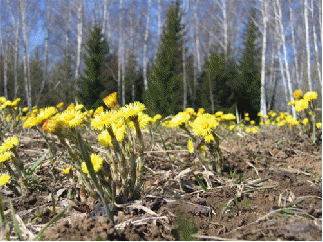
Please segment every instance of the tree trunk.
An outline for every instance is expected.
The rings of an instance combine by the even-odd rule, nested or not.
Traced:
[[[83,0],[82,1],[77,4],[79,4],[77,12],[77,51],[76,60],[75,77],[76,82],[79,78],[80,67],[81,61],[81,51],[82,47],[83,31]]]
[[[280,32],[282,43],[283,50],[284,56],[285,69],[287,78],[287,82],[289,94],[289,100],[293,100],[293,93],[291,80],[290,73],[289,65],[289,61],[287,58],[287,54],[285,36],[284,27],[282,21],[281,7],[280,6],[279,0],[277,0],[276,3],[277,3],[278,13],[279,22],[280,28]],[[295,118],[297,117],[296,114],[295,108],[296,107],[292,106],[292,113]]]
[[[309,90],[312,91],[313,89],[312,90],[311,72],[311,66],[310,51],[309,34],[308,17],[308,11],[307,0],[305,0],[303,6],[304,4],[304,11],[305,29],[305,35],[306,45],[307,63],[307,78]]]
[[[314,5],[313,0],[311,0],[311,11],[313,26],[313,36],[314,44],[315,56],[317,68],[318,75],[319,81],[319,82],[322,86],[321,77],[321,66],[320,61],[318,48],[317,43],[318,43],[316,31],[314,15]]]
[[[47,32],[45,38],[45,69],[43,77],[37,99],[35,103],[38,105],[44,88],[46,80],[47,80],[48,76],[48,45],[49,39],[50,17],[50,11],[49,0],[46,0],[47,14],[47,20],[46,18],[47,24]]]
[[[296,82],[297,88],[299,88],[299,84],[300,80],[299,76],[298,59],[296,46],[295,41],[294,21],[293,14],[292,5],[290,1],[291,0],[289,0],[290,8],[290,15],[291,27],[292,41],[294,57],[295,69],[296,78]]]
[[[18,48],[19,42],[19,17],[16,17],[13,11],[12,4],[11,6],[12,2],[8,0],[6,2],[10,12],[12,20],[14,31],[14,63],[13,67],[14,73],[14,99],[16,99],[18,94],[18,67],[17,69],[18,63],[18,56],[19,46]]]
[[[149,28],[150,20],[151,4],[151,0],[148,0],[147,20],[147,24],[146,24],[144,40],[143,55],[143,71],[144,85],[144,89],[146,92],[148,88],[147,71],[148,60],[147,55],[147,48],[148,48],[147,44],[149,36]]]
[[[27,17],[26,19],[27,11],[27,2],[25,1],[20,1],[20,12],[22,29],[23,39],[23,56],[24,76],[24,80],[25,92],[27,104],[29,111],[32,111],[32,105],[31,88],[29,66],[29,61],[28,54],[29,56],[28,49],[28,43],[27,24]]]
[[[265,70],[266,64],[266,52],[267,32],[267,0],[262,0],[262,18],[263,22],[262,41],[262,52],[261,71],[261,115],[263,116],[267,116],[266,103],[266,74]]]

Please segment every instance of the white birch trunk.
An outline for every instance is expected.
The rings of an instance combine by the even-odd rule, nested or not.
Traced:
[[[287,79],[287,83],[289,94],[289,100],[293,100],[293,93],[291,80],[290,73],[289,64],[289,60],[287,59],[287,55],[286,44],[284,28],[282,20],[281,8],[280,5],[279,0],[276,1],[278,10],[278,14],[280,29],[280,33],[282,42],[282,46],[284,55],[285,70]],[[292,106],[292,113],[295,118],[297,117],[296,114],[295,108],[296,107]]]
[[[18,49],[19,41],[19,16],[16,17],[13,11],[12,5],[12,2],[8,0],[6,0],[7,5],[11,16],[14,30],[14,63],[13,67],[14,73],[14,99],[16,99],[18,94],[18,67],[17,69],[18,63],[18,55],[19,47]]]
[[[66,52],[69,50],[70,44],[70,36],[72,28],[72,8],[71,3],[69,3],[68,8],[68,15],[67,28],[65,40],[65,44]]]
[[[118,51],[118,95],[118,99],[122,101],[122,96],[120,99],[120,94],[122,94],[121,87],[121,83],[122,75],[121,77],[122,65],[122,53],[123,45],[122,47],[123,42],[122,37],[122,23],[123,5],[123,0],[120,0],[119,3],[119,13],[120,11],[119,18],[119,24],[118,22],[119,28],[119,34]]]
[[[314,5],[313,0],[311,0],[311,11],[313,26],[313,35],[314,45],[315,55],[317,70],[319,79],[319,83],[322,85],[321,71],[321,67],[318,48],[317,44],[318,42],[316,31],[314,15]]]
[[[77,4],[79,4],[77,11],[77,48],[76,61],[75,76],[75,80],[78,80],[80,75],[79,73],[80,73],[81,55],[82,44],[83,34],[83,1]]]
[[[49,37],[50,19],[50,11],[49,0],[46,0],[47,14],[46,23],[47,21],[47,32],[45,38],[45,69],[43,77],[37,99],[35,103],[37,105],[39,105],[39,103],[45,84],[46,80],[48,76],[48,49]]]
[[[307,78],[309,90],[311,91],[313,90],[312,88],[311,71],[311,66],[310,51],[309,34],[308,17],[308,11],[307,0],[305,0],[304,3],[304,11],[305,29],[305,35],[306,45],[307,63]]]
[[[146,92],[148,88],[147,71],[147,67],[148,63],[147,52],[148,44],[147,44],[149,36],[149,30],[150,20],[151,4],[151,0],[148,0],[147,20],[147,24],[146,24],[144,40],[143,55],[143,71],[144,85],[144,89]]]
[[[31,87],[29,73],[29,61],[28,54],[29,56],[28,49],[28,43],[27,24],[27,17],[26,19],[27,11],[27,2],[25,1],[20,1],[20,12],[22,29],[23,41],[23,52],[24,80],[25,92],[27,104],[30,112],[32,110],[32,106]]]
[[[292,41],[294,57],[295,68],[296,80],[297,88],[299,88],[299,84],[300,80],[299,76],[298,59],[296,46],[295,41],[295,34],[293,13],[292,6],[290,0],[289,0],[290,8],[290,13],[291,29]]]
[[[262,39],[262,44],[261,73],[261,114],[262,116],[266,116],[267,115],[266,104],[266,75],[265,71],[266,63],[266,53],[267,33],[267,18],[268,20],[267,13],[267,0],[262,0],[261,5],[262,3],[262,18],[263,22]]]
[[[161,4],[161,0],[158,0],[157,17],[157,42],[155,52],[156,54],[157,52],[160,41],[160,39],[162,28],[162,21],[161,17],[162,11]]]
[[[194,64],[194,71],[193,90],[193,101],[195,106],[196,97],[197,85],[197,77],[199,72],[200,74],[201,68],[200,51],[199,32],[199,23],[197,15],[197,6],[199,2],[199,0],[195,2],[194,11],[195,29],[195,45]]]

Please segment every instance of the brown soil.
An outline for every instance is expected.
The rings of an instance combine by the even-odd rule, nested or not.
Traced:
[[[37,169],[38,180],[37,191],[27,197],[15,198],[14,203],[15,212],[22,220],[30,239],[54,217],[51,199],[51,188],[55,186],[56,212],[60,211],[69,204],[71,207],[60,220],[45,232],[43,240],[229,240],[322,240],[322,154],[321,137],[315,145],[304,135],[299,135],[294,132],[286,132],[282,129],[267,128],[260,129],[258,134],[232,134],[222,140],[221,145],[225,161],[224,170],[221,176],[203,173],[213,187],[206,191],[202,190],[192,173],[193,168],[202,177],[203,169],[198,164],[198,160],[186,151],[187,137],[179,131],[170,132],[163,134],[169,154],[164,151],[159,135],[155,135],[155,142],[152,147],[149,134],[146,138],[146,160],[143,189],[139,199],[125,204],[117,204],[117,208],[114,226],[103,215],[102,205],[91,198],[71,200],[67,199],[67,189],[71,184],[59,171],[62,164],[66,167],[69,159],[58,144],[58,160],[53,169],[56,181],[53,181],[49,165],[47,161]],[[41,156],[47,148],[35,137],[35,141],[22,142],[20,152],[24,152],[26,160]],[[10,218],[8,203],[5,203],[6,215]],[[16,238],[13,231],[11,237]]]

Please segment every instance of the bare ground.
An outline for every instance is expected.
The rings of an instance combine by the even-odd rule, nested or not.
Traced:
[[[25,237],[30,239],[54,217],[51,199],[51,188],[55,187],[56,208],[58,212],[68,205],[72,206],[60,220],[45,232],[44,240],[322,240],[322,152],[321,133],[315,145],[305,135],[301,135],[281,129],[269,127],[265,129],[260,129],[258,134],[250,134],[230,135],[220,142],[225,161],[223,175],[204,174],[205,178],[213,187],[204,192],[194,177],[192,171],[199,172],[202,178],[203,170],[193,156],[186,151],[187,137],[179,131],[163,133],[168,152],[167,154],[163,148],[159,135],[155,135],[155,141],[153,146],[149,136],[145,137],[147,152],[143,188],[139,199],[125,204],[117,204],[117,208],[114,227],[103,215],[102,205],[91,198],[83,199],[79,196],[73,200],[67,199],[67,189],[70,185],[68,179],[60,173],[61,165],[67,162],[69,158],[58,143],[58,158],[54,167],[55,181],[53,181],[49,163],[45,162],[37,171],[37,191],[27,197],[14,198],[15,213],[20,217]],[[25,160],[41,156],[47,147],[39,137],[29,138],[25,137],[21,142],[19,151]],[[10,215],[7,203],[5,203],[6,214],[9,219]],[[11,235],[13,240],[16,236],[12,230]]]

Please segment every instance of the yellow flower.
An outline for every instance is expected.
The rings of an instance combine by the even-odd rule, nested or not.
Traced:
[[[85,105],[80,104],[76,106],[75,105],[75,110],[80,110],[85,107],[83,106]]]
[[[300,100],[295,101],[295,109],[298,113],[299,112],[308,108],[308,101],[304,99],[300,99]]]
[[[0,153],[0,163],[8,161],[11,157],[12,156],[11,152],[3,152],[5,153]]]
[[[211,143],[209,142],[214,141],[214,137],[213,134],[208,134],[210,135],[205,136],[205,140],[207,143]]]
[[[266,120],[265,124],[268,125],[270,124],[270,120],[268,120],[270,119]]]
[[[192,115],[196,113],[195,112],[193,108],[187,108],[186,107],[185,112]]]
[[[105,128],[109,127],[120,118],[121,113],[119,111],[111,110],[107,111],[109,112],[103,112],[95,116],[94,117],[91,121],[91,125],[93,129],[98,130],[102,130]]]
[[[219,117],[223,115],[223,112],[221,111],[219,111],[214,114],[216,115],[214,116]]]
[[[261,116],[261,112],[258,112],[257,115],[259,118]]]
[[[313,91],[309,92],[307,92],[304,96],[304,100],[308,101],[308,102],[312,100],[317,99],[317,92]]]
[[[258,127],[252,127],[251,130],[255,135],[258,131]]]
[[[121,108],[121,112],[123,116],[123,117],[127,118],[135,116],[138,116],[138,114],[146,109],[145,105],[141,103],[136,101],[136,102],[128,104]]]
[[[1,96],[0,99],[0,104],[2,104],[6,102],[6,98],[3,96]]]
[[[11,137],[10,137],[4,140],[5,141],[1,144],[0,148],[0,152],[4,152],[5,151],[10,150],[15,147],[19,145],[19,139],[15,136]]]
[[[251,128],[246,128],[245,131],[246,132],[248,133],[251,132]]]
[[[254,125],[255,123],[254,119],[253,121],[252,119],[250,122],[251,125]]]
[[[235,125],[234,124],[229,126],[229,130],[234,130],[235,129]]]
[[[108,132],[108,131],[105,130],[101,132],[98,136],[98,142],[102,145],[106,147],[112,146],[112,141],[111,137]]]
[[[201,115],[205,113],[205,109],[203,108],[199,108],[198,111],[198,113],[196,114]]]
[[[57,113],[57,109],[54,107],[48,107],[44,109],[41,109],[36,117],[32,116],[29,117],[26,121],[23,126],[25,128],[30,128],[38,125],[43,123],[45,121],[52,116]]]
[[[194,148],[193,143],[191,139],[189,139],[188,142],[187,147],[188,145],[189,153],[194,153]]]
[[[245,121],[250,121],[250,117],[246,116],[245,119]]]
[[[203,114],[195,119],[191,125],[192,128],[195,135],[201,136],[205,136],[207,135],[219,124],[216,119],[215,116],[207,113],[208,114]]]
[[[66,110],[70,110],[70,111],[75,109],[75,105],[76,104],[72,103],[66,108]]]
[[[116,106],[117,104],[117,92],[113,92],[103,99],[103,100],[105,104],[108,108],[112,108]]]
[[[29,108],[28,110],[28,107],[24,107],[22,110],[22,112],[28,112]]]
[[[260,121],[259,125],[264,125],[264,122],[262,121]]]
[[[59,109],[63,107],[64,103],[62,102],[61,102],[56,105],[57,109],[58,107]]]
[[[98,155],[93,153],[92,155],[91,153],[91,160],[93,167],[95,173],[96,173],[102,169],[103,165],[103,159]],[[82,162],[82,165],[81,163],[83,173],[88,174],[89,172],[87,167],[86,162]]]
[[[58,119],[62,121],[64,125],[69,126],[67,127],[73,128],[82,125],[83,122],[86,116],[87,115],[78,110],[72,109],[74,110],[66,110],[62,113],[55,117]]]
[[[288,101],[288,106],[294,105],[295,103],[295,101],[290,101],[289,103]]]
[[[187,122],[190,118],[190,114],[186,112],[180,112],[172,118],[169,123],[169,126],[172,127],[178,127],[182,125],[185,125],[186,127]]]
[[[245,117],[249,117],[249,113],[245,113]]]
[[[101,107],[98,107],[95,111],[93,116],[96,116],[102,113],[104,110],[103,106],[99,106]]]
[[[0,185],[5,185],[9,182],[10,178],[10,175],[6,174],[2,174],[0,177]]]
[[[295,99],[300,99],[302,95],[302,91],[300,90],[296,90],[293,94]]]
[[[302,122],[304,124],[302,125],[306,125],[310,123],[309,122],[308,118],[304,118]]]
[[[322,123],[316,123],[316,127],[319,128],[323,127],[322,126]]]
[[[69,174],[71,170],[73,167],[71,166],[67,167],[66,169],[62,170],[62,174]]]
[[[224,120],[233,120],[237,118],[232,114],[230,113],[228,114],[224,114],[220,117]]]
[[[45,122],[42,127],[43,130],[53,134],[57,134],[62,124],[62,122],[58,120],[50,119],[46,121]]]

